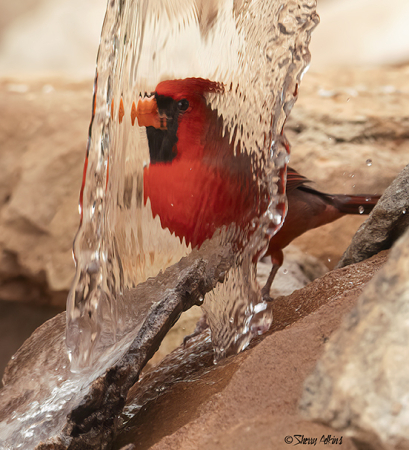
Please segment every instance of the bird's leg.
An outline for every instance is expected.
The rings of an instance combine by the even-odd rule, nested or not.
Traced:
[[[270,292],[271,286],[273,282],[277,272],[278,271],[280,266],[274,265],[274,263],[266,283],[261,290],[262,295],[262,299],[267,302],[270,302],[274,300],[271,296],[270,298]]]
[[[203,314],[201,318],[197,322],[195,330],[191,334],[184,337],[183,341],[183,345],[185,348],[189,340],[196,336],[200,334],[209,327],[209,324],[207,323],[206,314]]]
[[[268,253],[271,255],[272,267],[266,283],[261,290],[262,295],[262,299],[267,302],[273,301],[273,297],[270,297],[270,292],[272,284],[277,273],[279,269],[283,263],[283,254],[282,250],[276,250]]]

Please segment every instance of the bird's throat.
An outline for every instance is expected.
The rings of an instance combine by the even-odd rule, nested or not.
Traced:
[[[159,129],[152,126],[146,128],[146,131],[148,140],[150,159],[150,164],[163,163],[171,163],[177,154],[177,149],[176,144],[178,140],[176,133],[177,131],[177,126],[175,130],[171,130],[165,129],[166,130]]]

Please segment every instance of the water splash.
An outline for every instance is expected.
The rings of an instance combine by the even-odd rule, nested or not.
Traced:
[[[67,302],[67,342],[73,370],[78,370],[95,362],[118,341],[126,339],[138,316],[138,306],[125,301],[124,292],[176,262],[189,251],[214,235],[223,242],[234,242],[238,256],[227,278],[203,304],[210,320],[216,354],[244,349],[253,334],[261,333],[271,322],[255,282],[255,262],[266,247],[268,238],[279,229],[286,212],[284,189],[289,146],[282,132],[285,121],[297,97],[299,83],[309,63],[308,45],[311,31],[318,21],[315,11],[315,0],[264,1],[214,0],[143,0],[132,2],[114,0],[108,3],[98,56],[92,117],[81,198],[81,224],[74,243],[77,270]],[[154,106],[148,112],[141,104]]]
[[[0,448],[6,450],[33,450],[40,442],[59,435],[67,421],[67,415],[82,401],[89,391],[92,382],[106,371],[118,357],[112,352],[109,360],[102,359],[90,369],[79,374],[73,374],[70,370],[70,366],[67,355],[64,336],[65,332],[65,316],[61,314],[37,330],[37,345],[33,346],[27,343],[33,338],[28,339],[17,353],[9,370],[5,385],[0,391]],[[124,350],[122,346],[118,345],[117,352]]]

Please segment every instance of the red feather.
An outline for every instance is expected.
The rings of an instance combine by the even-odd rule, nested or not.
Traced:
[[[189,108],[179,120],[177,136],[177,156],[169,163],[155,163],[144,169],[144,193],[145,203],[150,200],[153,215],[160,218],[162,227],[168,229],[193,247],[200,246],[207,239],[211,238],[215,231],[223,226],[235,223],[242,227],[248,224],[260,211],[257,206],[259,197],[258,193],[257,182],[253,181],[250,158],[244,154],[234,155],[234,138],[231,143],[227,134],[223,137],[223,120],[206,103],[205,94],[211,92],[222,92],[222,85],[201,79],[163,81],[157,86],[156,93],[176,100],[185,99],[189,100]]]

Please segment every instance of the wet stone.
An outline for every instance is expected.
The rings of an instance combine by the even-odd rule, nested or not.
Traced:
[[[351,243],[343,255],[337,267],[341,267],[361,261],[383,250],[390,248],[395,241],[402,235],[409,226],[409,166],[408,164],[386,190],[368,218],[360,227],[354,236]]]
[[[407,394],[409,389],[409,354],[408,350],[409,332],[409,284],[408,280],[409,260],[409,229],[395,244],[391,250],[388,261],[367,286],[354,309],[347,315],[339,330],[331,337],[323,356],[318,362],[313,372],[306,381],[300,406],[305,418],[328,425],[352,437],[358,449],[366,450],[409,449],[409,403]]]

